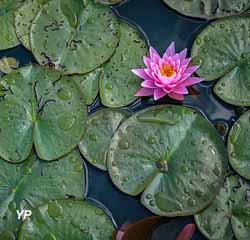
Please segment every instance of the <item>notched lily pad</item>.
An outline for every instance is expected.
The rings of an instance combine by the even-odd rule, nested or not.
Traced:
[[[38,155],[41,159],[48,160],[54,160],[70,152],[79,142],[83,138],[85,121],[87,113],[82,94],[75,83],[67,77],[63,77],[60,72],[37,66],[29,65],[1,78],[0,87],[0,130],[0,136],[1,140],[0,151],[0,156],[7,161],[16,162],[20,162],[26,159],[29,155],[34,143]]]
[[[115,185],[122,191],[130,195],[137,195],[142,192],[141,202],[150,210],[156,214],[166,216],[176,216],[191,215],[200,211],[210,204],[223,183],[226,158],[223,141],[216,131],[207,120],[198,113],[191,109],[179,106],[163,105],[146,109],[137,113],[123,122],[116,132],[112,140],[107,158],[109,174]]]
[[[19,63],[15,58],[11,57],[4,57],[0,59],[0,71],[3,73],[8,74],[17,69],[19,65]]]
[[[33,20],[36,16],[39,11],[49,0],[26,0],[21,7],[20,7],[16,10],[14,16],[15,14],[14,20],[15,18],[15,28],[17,36],[21,43],[29,50],[31,50],[30,41],[30,30],[31,24]]]
[[[250,179],[250,151],[249,147],[250,137],[250,111],[248,111],[240,117],[238,121],[235,123],[230,131],[228,141],[228,152],[229,160],[231,165],[238,174],[245,178]]]
[[[128,116],[127,112],[120,110],[103,109],[93,114],[88,118],[87,123],[86,133],[82,141],[78,145],[81,152],[86,159],[92,164],[98,168],[103,170],[107,170],[106,166],[106,162],[107,154],[111,140],[115,132],[122,121]]]
[[[240,240],[246,239],[250,239],[250,191],[250,187],[249,183],[237,176],[231,175],[226,180],[224,186],[220,191],[213,203],[209,207],[199,214],[195,216],[196,222],[200,230],[208,239],[213,240],[232,240],[236,238]]]
[[[250,72],[249,68],[250,60],[248,49],[250,42],[250,17],[247,15],[243,16],[232,17],[216,21],[212,23],[199,34],[193,45],[192,52],[192,56],[195,62],[196,63],[201,65],[200,69],[197,71],[198,75],[208,80],[212,80],[219,79],[214,89],[215,94],[227,103],[239,106],[250,106]]]
[[[104,73],[104,77],[100,80],[100,94],[101,100],[104,105],[108,107],[120,107],[125,106],[131,103],[136,99],[135,94],[138,90],[140,88],[141,80],[132,73],[131,70],[137,68],[143,68],[143,56],[147,55],[148,49],[147,43],[144,36],[136,27],[131,25],[124,21],[120,22],[121,39],[119,45],[115,53],[108,63],[104,65],[103,69]]]
[[[34,240],[32,239],[41,240],[67,240],[71,239],[78,240],[87,240],[91,239],[100,240],[111,240],[114,227],[112,222],[103,210],[85,201],[57,200],[59,201],[52,201],[45,205],[41,206],[34,211],[30,220],[25,221],[21,229],[19,236],[19,240]]]
[[[16,165],[3,161],[0,161],[0,224],[0,239],[6,240],[9,239],[15,239],[22,221],[18,219],[16,210],[32,209],[41,205],[50,200],[57,199],[64,199],[69,197],[78,199],[82,199],[84,197],[85,187],[85,179],[82,159],[79,152],[76,150],[66,156],[56,161],[50,162],[41,161],[35,154],[31,156],[23,163]]]
[[[71,0],[56,0],[48,2],[39,12],[33,21],[31,28],[31,43],[32,51],[38,62],[43,65],[49,65],[67,74],[71,74],[75,73],[82,74],[92,71],[108,60],[113,54],[119,41],[119,26],[115,15],[111,9],[106,6],[101,4],[97,4],[92,1],[85,1],[85,3],[81,0],[69,1]]]
[[[250,9],[250,1],[248,0],[177,0],[179,1],[173,0],[162,0],[170,7],[184,15],[192,17],[200,18],[211,19],[219,18],[228,16],[235,15],[245,12]]]

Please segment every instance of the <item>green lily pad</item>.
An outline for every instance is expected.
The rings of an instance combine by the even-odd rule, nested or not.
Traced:
[[[130,195],[137,195],[142,192],[141,202],[150,210],[156,214],[164,216],[175,216],[192,215],[202,210],[211,203],[221,187],[224,179],[224,171],[226,159],[226,155],[223,142],[217,132],[206,119],[192,109],[180,106],[162,105],[163,106],[152,107],[141,111],[137,113],[123,122],[114,135],[107,158],[107,164],[110,176],[115,185],[122,191]]]
[[[29,155],[34,144],[38,155],[41,159],[48,160],[55,160],[72,151],[80,141],[84,134],[84,127],[87,113],[85,104],[81,93],[76,84],[67,77],[63,77],[60,72],[37,66],[31,65],[20,69],[2,78],[0,82],[0,129],[1,127],[0,136],[1,141],[0,150],[0,156],[7,161],[16,162],[20,162],[26,159]]]
[[[239,106],[250,106],[250,93],[249,89],[250,85],[250,72],[249,68],[250,60],[250,56],[247,49],[250,43],[249,27],[250,23],[250,17],[246,15],[242,16],[232,17],[216,21],[212,23],[200,33],[193,44],[192,55],[194,62],[201,65],[200,69],[197,71],[198,75],[208,80],[212,80],[219,79],[214,89],[215,94],[223,100],[228,103]]]
[[[100,4],[95,4],[92,0],[85,3],[81,0],[69,1],[71,0],[54,0],[44,5],[35,18],[32,23],[30,35],[32,51],[35,57],[40,64],[53,66],[54,68],[62,71],[67,74],[71,74],[75,73],[82,74],[92,71],[108,60],[113,54],[119,42],[119,26],[117,18],[111,9],[104,5]]]
[[[121,38],[120,43],[115,53],[108,63],[104,65],[103,69],[104,71],[104,76],[100,82],[100,94],[101,100],[104,105],[108,107],[120,107],[125,106],[131,103],[136,99],[135,94],[138,90],[140,88],[141,80],[132,73],[131,70],[137,68],[143,68],[143,56],[147,55],[148,49],[147,43],[141,32],[135,27],[124,21],[120,23]]]
[[[29,50],[31,50],[30,41],[30,30],[31,24],[34,18],[35,18],[39,11],[49,0],[26,0],[22,6],[15,11],[15,18],[14,16],[15,22],[15,28],[17,36],[21,43]]]
[[[19,45],[19,41],[16,36],[14,25],[14,19],[13,15],[15,10],[25,1],[23,0],[2,0],[0,4],[0,27],[1,31],[0,40],[0,50],[2,50],[14,47],[18,45]]]
[[[60,200],[56,201],[52,201],[45,205],[41,206],[34,211],[30,220],[26,220],[22,226],[19,236],[19,240],[67,240],[73,239],[76,240],[88,240],[92,239],[97,240],[112,240],[112,236],[114,229],[113,223],[103,210],[85,201]]]
[[[250,180],[250,154],[249,150],[250,132],[250,111],[248,111],[240,117],[238,121],[234,124],[229,134],[228,143],[228,153],[230,164],[239,175]]]
[[[12,72],[16,69],[18,68],[19,64],[19,63],[15,58],[9,57],[4,57],[0,59],[0,71],[3,73],[8,74]]]
[[[85,136],[82,141],[78,145],[81,152],[86,159],[92,164],[98,168],[102,170],[107,170],[106,166],[106,162],[107,154],[111,140],[115,132],[122,121],[127,117],[128,113],[120,110],[105,109],[96,112],[89,117],[87,121],[87,127]]]
[[[224,186],[220,191],[213,203],[209,207],[199,214],[195,216],[196,222],[201,232],[210,240],[234,240],[232,239],[245,240],[250,239],[250,204],[249,191],[250,187],[249,183],[245,181],[239,177],[231,175],[226,180]]]
[[[95,0],[95,1],[100,3],[103,4],[110,5],[114,5],[122,2],[123,1],[125,0]]]
[[[30,156],[24,163],[14,165],[5,161],[0,161],[0,230],[0,240],[14,239],[23,220],[18,220],[17,210],[21,211],[22,209],[30,210],[45,203],[49,200],[62,199],[73,197],[77,199],[83,199],[85,191],[85,180],[82,159],[78,151],[74,150],[73,152],[57,161],[49,162],[42,161],[35,155]]]
[[[201,0],[177,0],[179,1],[173,0],[163,0],[167,5],[182,14],[187,16],[199,18],[212,19],[221,18],[223,17],[235,15],[245,12],[250,9],[250,1],[248,0]]]

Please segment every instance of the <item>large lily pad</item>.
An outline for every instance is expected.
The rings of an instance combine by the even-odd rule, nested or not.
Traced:
[[[243,177],[250,179],[250,152],[249,148],[250,136],[250,111],[248,111],[248,112],[242,115],[239,119],[233,126],[230,132],[228,140],[228,154],[230,163],[234,170]]]
[[[24,160],[29,156],[31,149],[34,143],[38,155],[41,159],[48,160],[54,160],[70,152],[79,142],[83,138],[85,121],[87,113],[85,104],[82,98],[82,94],[75,83],[67,77],[63,77],[59,72],[45,68],[31,65],[20,69],[2,78],[0,84],[1,89],[0,93],[1,97],[0,106],[0,125],[1,129],[0,134],[1,141],[0,150],[0,156],[7,161],[16,162],[20,162]]]
[[[39,11],[49,0],[26,0],[22,6],[15,11],[15,27],[17,36],[20,41],[27,49],[31,50],[30,41],[30,31],[31,23]]]
[[[19,42],[16,36],[14,25],[14,18],[13,14],[16,8],[17,8],[25,1],[23,0],[1,0],[0,3],[0,27],[1,31],[0,40],[0,50],[11,48],[16,46],[20,43]]]
[[[33,213],[31,219],[24,222],[19,235],[19,240],[67,240],[88,240],[92,239],[97,240],[111,240],[114,229],[113,223],[103,210],[87,202],[81,201],[62,200],[58,201],[53,201],[36,209]]]
[[[214,89],[215,94],[227,103],[240,106],[250,106],[250,93],[249,89],[250,83],[250,72],[249,67],[250,57],[248,49],[250,42],[250,17],[248,15],[244,16],[231,17],[212,23],[199,34],[194,43],[192,50],[192,56],[197,64],[201,65],[200,69],[197,71],[198,75],[208,80],[212,80],[219,79],[219,80]]]
[[[212,19],[224,17],[239,14],[244,12],[250,9],[250,1],[248,0],[177,0],[163,0],[165,3],[175,10],[186,16],[195,17],[199,18]]]
[[[245,240],[250,239],[250,200],[249,196],[250,186],[248,182],[246,182],[240,178],[233,175],[227,178],[223,188],[222,188],[214,201],[211,206],[210,206],[198,215],[195,216],[196,222],[200,230],[208,239],[213,240],[232,240],[236,238],[238,240]]]
[[[76,73],[81,74],[94,70],[108,60],[113,54],[119,41],[119,26],[116,17],[110,8],[104,5],[95,3],[92,1],[88,1],[76,0],[72,2],[71,0],[56,0],[44,5],[33,21],[31,28],[31,43],[32,51],[38,62],[43,65],[49,65],[68,74]]]
[[[108,169],[112,180],[117,187],[122,191],[130,195],[137,195],[144,190],[141,200],[143,205],[156,214],[166,216],[174,216],[191,215],[200,211],[211,203],[222,185],[224,178],[224,172],[226,156],[222,139],[208,121],[198,113],[191,109],[179,106],[164,105],[162,106],[152,107],[141,111],[124,121],[113,137],[108,155]]]
[[[136,99],[135,94],[138,90],[140,88],[141,80],[132,73],[131,69],[143,67],[143,56],[147,55],[148,47],[145,38],[141,32],[135,27],[129,24],[124,21],[120,23],[121,38],[120,43],[114,55],[110,60],[103,68],[104,72],[104,76],[100,82],[100,94],[101,100],[104,105],[108,107],[120,107],[125,106],[131,103]]]
[[[82,159],[78,151],[73,151],[73,152],[57,161],[47,162],[39,160],[35,154],[31,156],[23,163],[14,165],[5,161],[0,161],[0,230],[0,240],[14,240],[19,228],[21,224],[21,220],[18,219],[16,210],[30,210],[45,203],[49,200],[58,199],[63,199],[71,197],[78,199],[83,199],[85,190],[85,180]]]
[[[107,170],[106,166],[106,162],[107,154],[111,140],[115,132],[122,121],[126,116],[127,118],[128,113],[123,111],[119,110],[104,109],[96,112],[89,117],[87,121],[87,126],[86,133],[83,139],[79,144],[79,148],[84,157],[92,164],[98,168],[103,170]]]

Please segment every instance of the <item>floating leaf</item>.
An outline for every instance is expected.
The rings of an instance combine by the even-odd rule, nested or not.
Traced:
[[[67,77],[63,77],[60,72],[50,70],[42,67],[29,65],[1,78],[0,93],[1,97],[0,106],[0,136],[1,140],[0,151],[0,156],[7,161],[16,162],[20,162],[24,160],[29,156],[31,149],[34,143],[38,155],[41,159],[48,160],[54,160],[72,151],[82,138],[84,133],[84,125],[86,117],[86,106],[82,98],[82,94],[78,89],[77,85]]]
[[[20,211],[24,209],[29,210],[47,202],[48,200],[59,199],[57,198],[63,199],[69,197],[73,197],[77,199],[81,199],[84,197],[85,185],[85,181],[82,158],[77,150],[76,150],[59,160],[51,162],[42,161],[35,155],[30,156],[25,162],[17,165],[12,164],[4,161],[0,161],[0,230],[0,239],[4,240],[11,239],[16,239],[15,237],[21,224],[21,220],[18,220],[17,211],[18,209]]]
[[[193,44],[192,53],[193,60],[202,66],[198,69],[197,74],[209,81],[210,80],[220,79],[214,89],[215,94],[223,100],[228,103],[239,106],[250,106],[250,93],[249,89],[250,85],[250,72],[249,68],[250,60],[250,56],[247,49],[248,49],[250,42],[250,17],[247,15],[243,16],[232,17],[216,21],[212,23],[200,33]]]
[[[86,159],[92,164],[98,168],[103,170],[107,170],[106,165],[106,158],[110,143],[112,138],[114,134],[121,122],[129,113],[119,110],[104,109],[96,112],[89,117],[87,121],[87,127],[86,131],[85,136],[82,141],[78,145],[81,152]]]
[[[248,112],[242,115],[236,123],[235,123],[230,131],[228,141],[228,154],[229,160],[231,165],[238,174],[245,178],[250,179],[250,154],[249,150],[250,134],[250,111],[248,111]]]
[[[125,0],[95,0],[95,2],[97,2],[108,5],[114,5],[122,2],[123,1]]]
[[[120,43],[114,55],[107,64],[105,64],[103,68],[104,72],[104,76],[100,82],[100,94],[101,100],[104,105],[108,107],[120,107],[125,106],[131,103],[136,99],[135,94],[140,87],[141,80],[132,73],[131,69],[136,68],[141,68],[143,65],[143,56],[147,55],[148,47],[145,38],[139,30],[130,24],[129,24],[124,21],[120,23],[121,38]]]
[[[29,50],[31,50],[30,41],[30,30],[31,24],[33,20],[39,11],[49,0],[26,0],[22,6],[15,11],[15,27],[17,36],[21,43]]]
[[[11,57],[2,57],[4,58],[0,59],[0,71],[6,74],[8,74],[12,72],[14,70],[18,68],[19,64],[19,63],[15,58]]]
[[[81,201],[61,200],[56,201],[52,201],[45,205],[41,206],[34,211],[31,219],[24,222],[19,235],[19,240],[56,240],[67,240],[71,239],[78,240],[88,240],[92,239],[99,240],[111,240],[114,227],[112,222],[103,210],[87,202]]]
[[[75,73],[82,74],[92,71],[108,60],[113,54],[119,41],[119,27],[117,19],[111,9],[101,4],[96,4],[92,1],[88,1],[85,5],[82,0],[76,0],[72,2],[71,0],[54,0],[45,5],[39,12],[32,24],[31,31],[31,41],[32,51],[38,62],[43,65],[50,65],[67,74],[71,74]]]
[[[215,240],[219,240],[244,239],[250,239],[250,192],[249,194],[250,185],[239,177],[231,175],[227,178],[223,187],[211,206],[210,206],[198,215],[195,216],[196,222],[200,230],[208,239]]]
[[[175,10],[182,14],[187,16],[200,18],[211,19],[219,18],[238,14],[242,13],[250,9],[250,1],[248,0],[177,0],[179,1],[173,0],[163,0],[166,4]]]
[[[124,121],[118,129],[113,137],[107,159],[109,173],[112,180],[117,187],[122,191],[130,195],[137,195],[144,191],[140,201],[144,205],[155,214],[166,216],[176,216],[191,215],[200,211],[210,204],[219,190],[223,182],[226,156],[222,139],[208,121],[198,113],[191,109],[179,106],[163,105],[162,106],[152,107],[141,111]]]

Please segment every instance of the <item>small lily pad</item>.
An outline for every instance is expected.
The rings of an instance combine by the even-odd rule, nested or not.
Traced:
[[[92,164],[98,168],[103,170],[107,170],[106,165],[106,160],[107,154],[111,140],[115,132],[122,121],[127,117],[128,113],[124,111],[118,110],[105,109],[96,112],[89,117],[87,121],[87,127],[86,131],[85,136],[78,146],[81,152],[86,159]]]
[[[73,152],[62,158],[56,161],[50,162],[41,161],[35,154],[31,156],[23,163],[14,165],[4,161],[0,161],[0,219],[0,239],[4,240],[11,239],[15,239],[22,221],[23,220],[18,220],[17,210],[21,211],[22,209],[30,210],[43,204],[55,199],[64,199],[69,197],[79,199],[83,199],[85,192],[85,179],[83,165],[83,161],[78,151],[74,150]]]
[[[95,0],[95,1],[100,3],[103,4],[110,5],[114,5],[122,2],[125,0]]]
[[[250,72],[249,68],[250,60],[250,56],[247,49],[250,43],[250,17],[247,15],[243,16],[232,17],[216,21],[212,23],[201,32],[196,39],[193,45],[192,51],[192,55],[194,62],[201,65],[200,69],[197,72],[198,75],[209,81],[212,80],[219,79],[214,88],[215,94],[223,100],[228,103],[239,106],[250,106]]]
[[[49,0],[26,0],[21,7],[16,10],[15,13],[15,27],[17,36],[21,43],[29,50],[31,50],[30,41],[30,30],[31,24],[33,20],[39,11]]]
[[[32,23],[30,35],[32,51],[35,57],[40,64],[53,66],[55,69],[63,71],[66,75],[75,73],[82,74],[92,71],[108,60],[113,54],[119,42],[119,26],[117,18],[111,9],[104,5],[95,3],[91,1],[73,0],[73,2],[69,0],[53,0],[44,5],[35,18]]]
[[[148,49],[147,43],[143,35],[140,30],[124,21],[120,22],[121,39],[119,45],[115,53],[108,63],[104,65],[103,69],[104,73],[104,77],[100,80],[100,94],[101,100],[104,105],[108,107],[120,107],[125,106],[131,103],[136,99],[135,94],[138,90],[140,88],[141,80],[133,74],[131,70],[135,68],[143,68],[143,56],[147,55]]]
[[[201,232],[210,240],[230,240],[237,239],[241,240],[250,239],[250,193],[249,191],[250,187],[249,182],[245,182],[244,180],[237,176],[231,175],[226,180],[224,186],[220,191],[213,203],[209,207],[199,214],[195,216],[196,222]]]
[[[191,215],[200,211],[206,207],[211,203],[221,187],[224,179],[224,171],[226,160],[226,155],[223,141],[216,131],[207,120],[194,110],[181,106],[164,105],[145,109],[137,113],[123,122],[114,135],[110,147],[107,159],[107,164],[110,176],[115,185],[122,191],[130,195],[137,195],[143,192],[141,199],[142,204],[154,213],[163,216],[176,216]]]
[[[22,226],[19,236],[19,240],[57,240],[88,240],[92,239],[99,240],[111,240],[114,229],[113,223],[103,210],[85,201],[59,200],[57,201],[52,201],[45,205],[41,206],[34,211],[30,220],[26,220]]]
[[[11,57],[4,57],[0,59],[0,71],[3,73],[8,74],[12,72],[13,71],[18,68],[19,64],[19,63],[15,58]]]
[[[38,155],[41,159],[48,160],[54,160],[72,151],[83,137],[85,131],[84,127],[87,114],[86,107],[82,94],[75,83],[67,77],[63,77],[60,72],[37,66],[29,65],[1,78],[0,93],[0,129],[1,127],[0,136],[1,140],[0,151],[0,156],[7,161],[16,162],[20,162],[26,159],[29,155],[34,143]]]
[[[250,179],[250,153],[249,149],[250,135],[250,111],[248,111],[240,117],[238,121],[234,124],[229,134],[228,143],[228,152],[229,160],[231,165],[238,174],[245,178]]]
[[[245,12],[250,9],[250,1],[248,0],[177,0],[163,0],[166,4],[175,10],[182,14],[187,16],[199,18],[212,19],[235,15]]]

